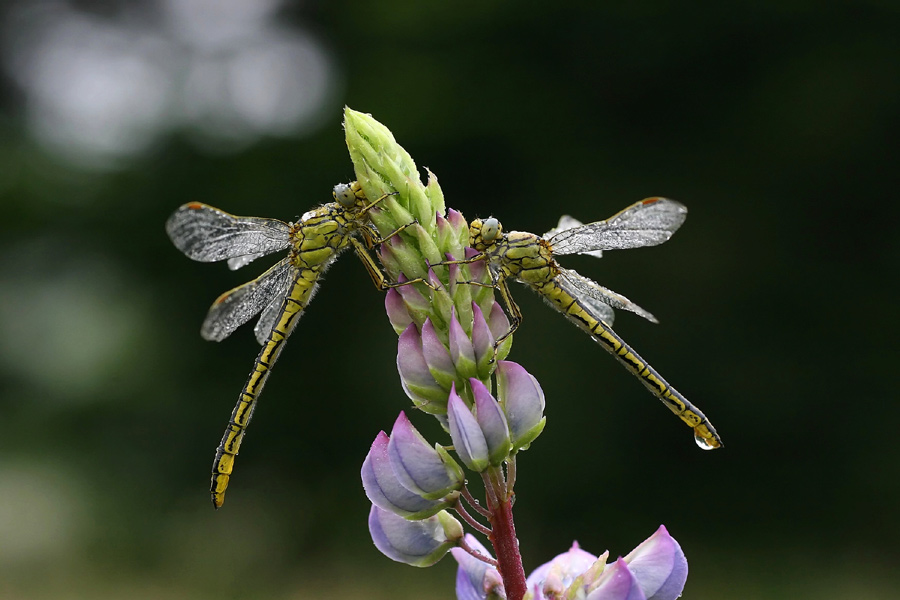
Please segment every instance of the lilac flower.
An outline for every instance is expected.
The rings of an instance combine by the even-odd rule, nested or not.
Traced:
[[[363,464],[361,475],[366,495],[374,505],[409,519],[420,519],[429,517],[454,503],[459,493],[454,493],[439,501],[426,498],[404,486],[392,467],[388,452],[389,438],[384,432],[380,432],[373,444]],[[439,465],[440,475],[446,475],[443,465]]]
[[[479,473],[485,470],[489,464],[488,447],[483,433],[476,418],[456,392],[454,387],[450,392],[448,407],[448,417],[451,437],[457,454],[465,465],[472,470]]]
[[[449,351],[442,342],[432,321],[428,317],[422,326],[421,332],[423,356],[431,374],[441,387],[448,392],[458,376]]]
[[[648,599],[678,598],[685,584],[688,571],[687,561],[679,544],[668,533],[662,524],[659,529],[649,538],[643,542],[624,558],[630,569],[638,579],[644,592]]]
[[[543,412],[545,404],[543,392],[536,379],[517,363],[502,360],[497,367],[498,396],[509,425],[513,447],[517,449],[525,449],[542,431],[546,422]]]
[[[529,590],[541,591],[537,598],[561,596],[573,583],[580,582],[584,573],[598,561],[597,557],[581,549],[576,541],[568,551],[557,556],[553,559],[539,567],[529,575],[526,581]],[[600,569],[605,565],[605,561],[601,564]],[[606,555],[601,556],[604,560]]]
[[[432,447],[411,424],[404,413],[400,413],[396,421],[389,440],[386,445],[387,456],[394,475],[403,487],[427,499],[442,498],[451,492],[460,489],[464,482],[464,474],[458,464],[439,446]]]
[[[458,600],[497,600],[506,598],[501,578],[496,569],[461,548],[454,548],[449,551],[459,564],[456,581],[456,592]],[[466,534],[465,539],[466,543],[469,548],[482,555],[490,558],[490,554],[478,540],[472,534]]]
[[[510,433],[506,417],[499,402],[491,395],[487,387],[477,379],[473,378],[469,380],[475,401],[475,413],[477,421],[486,441],[490,462],[493,466],[498,466],[509,457],[512,449]]]
[[[625,557],[606,565],[608,552],[598,557],[583,550],[575,543],[570,549],[537,568],[526,580],[527,589],[526,600],[553,600],[565,598],[583,598],[587,600],[674,600],[681,595],[687,575],[687,562],[677,542],[670,536],[664,526]],[[495,568],[477,559],[460,548],[454,548],[451,552],[459,564],[456,587],[458,600],[483,600],[506,597],[501,586],[496,585],[499,575]],[[467,546],[485,555],[485,549],[470,535],[466,535]]]
[[[610,568],[606,569],[598,579],[595,588],[587,595],[586,600],[648,600],[636,578],[623,559],[619,558]]]
[[[429,368],[424,355],[422,338],[414,322],[409,324],[400,337],[398,343],[397,368],[400,375],[402,386],[407,395],[417,407],[426,412],[444,413],[447,393],[434,378]]]
[[[373,505],[369,517],[369,527],[371,536],[376,547],[384,554],[393,560],[420,567],[430,566],[440,560],[463,536],[462,525],[444,510],[426,519],[411,521]]]

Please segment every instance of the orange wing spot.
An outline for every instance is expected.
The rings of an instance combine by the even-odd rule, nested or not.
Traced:
[[[228,299],[231,295],[231,291],[224,293],[217,298],[213,303],[213,306],[216,306],[222,303]]]
[[[195,210],[204,208],[205,206],[203,203],[194,201],[196,202],[192,202],[185,204],[186,208],[193,209]]]
[[[646,205],[653,204],[663,199],[659,197],[651,197],[653,198],[648,198],[643,200],[640,204]]]

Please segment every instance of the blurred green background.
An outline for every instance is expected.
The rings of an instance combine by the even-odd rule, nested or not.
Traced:
[[[219,345],[201,341],[199,327],[208,305],[221,292],[263,271],[263,260],[237,273],[187,260],[171,246],[162,227],[168,215],[183,202],[203,201],[235,213],[294,220],[353,175],[340,128],[343,105],[374,114],[421,165],[437,173],[449,204],[467,217],[498,215],[507,228],[543,233],[565,212],[586,221],[602,219],[646,196],[663,195],[687,204],[691,218],[666,246],[562,261],[652,310],[660,326],[621,314],[615,329],[709,416],[727,443],[724,451],[700,452],[686,429],[609,356],[526,289],[513,287],[526,318],[510,355],[538,377],[547,395],[548,428],[519,462],[517,525],[527,572],[577,541],[587,550],[623,555],[663,523],[683,545],[691,565],[685,598],[900,598],[900,460],[895,299],[900,213],[896,199],[900,128],[900,6],[895,2],[561,3],[478,0],[449,3],[403,1],[285,3],[278,0],[17,1],[2,8],[0,98],[0,412],[0,599],[453,598],[453,560],[422,570],[390,562],[370,545],[358,468],[375,434],[409,406],[395,370],[396,339],[383,312],[383,301],[354,257],[337,262],[275,369],[247,438],[224,509],[213,512],[207,493],[212,454],[258,348],[247,326]],[[412,414],[415,424],[434,435],[429,417]]]

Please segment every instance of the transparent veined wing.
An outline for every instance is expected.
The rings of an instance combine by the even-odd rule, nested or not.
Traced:
[[[270,252],[259,252],[257,253],[249,254],[231,258],[228,259],[227,263],[229,270],[236,270],[269,253]]]
[[[606,220],[563,230],[544,238],[551,244],[554,255],[561,255],[608,250],[633,248],[658,245],[668,240],[684,221],[688,210],[680,203],[662,198],[648,198],[632,205]]]
[[[296,270],[289,256],[280,261],[258,278],[244,284],[224,293],[213,303],[201,328],[201,334],[204,339],[218,341],[225,339],[239,327],[276,301],[279,307],[285,291],[293,280]]]
[[[276,291],[268,305],[264,308],[258,321],[254,329],[254,333],[257,340],[261,345],[265,344],[269,335],[282,313],[282,307],[284,299],[294,282],[294,278],[288,277],[284,278],[283,289]]]
[[[202,262],[213,262],[229,259],[229,268],[236,269],[257,257],[288,248],[290,241],[290,225],[280,220],[254,217],[238,217],[202,203],[194,202],[181,206],[167,221],[166,230],[174,245],[191,259]]]
[[[571,297],[590,303],[595,309],[600,305],[604,305],[608,308],[600,311],[601,319],[610,314],[613,308],[630,311],[654,323],[659,323],[653,315],[624,296],[604,287],[572,270],[561,268],[556,281]],[[611,320],[606,323],[612,325]]]
[[[571,229],[584,226],[584,224],[580,221],[569,215],[562,215],[557,226],[544,234],[543,239],[548,240],[558,233]],[[583,252],[583,254],[594,256],[598,258],[602,258],[602,250]]]

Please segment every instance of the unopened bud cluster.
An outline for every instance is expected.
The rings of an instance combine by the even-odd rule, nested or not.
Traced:
[[[440,444],[431,444],[417,431],[403,412],[398,417],[389,436],[382,431],[376,437],[364,462],[361,473],[364,489],[373,506],[370,516],[370,531],[377,547],[392,559],[418,566],[426,566],[440,559],[461,535],[454,538],[448,537],[447,524],[455,521],[444,509],[456,508],[465,482],[464,467],[479,473],[503,463],[514,453],[527,447],[544,427],[544,395],[536,380],[519,365],[508,361],[500,361],[496,371],[499,393],[499,401],[479,379],[471,378],[468,383],[475,400],[470,405],[451,387],[447,415],[452,446],[459,462]],[[434,525],[423,529],[423,519]]]

